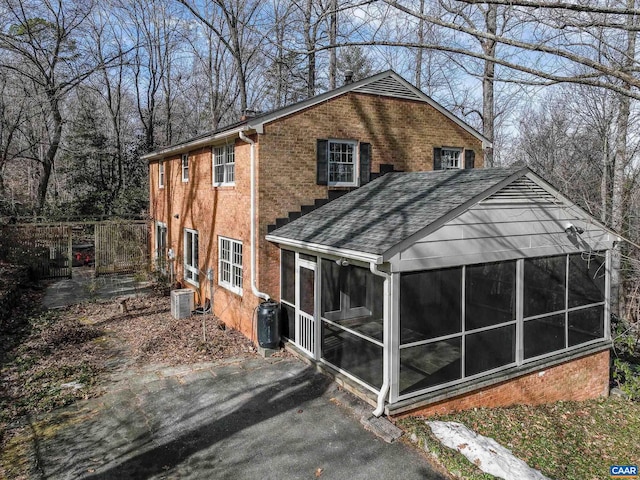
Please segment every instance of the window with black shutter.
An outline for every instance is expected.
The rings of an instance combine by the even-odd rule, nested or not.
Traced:
[[[351,140],[323,140],[317,140],[317,184],[333,186],[356,186],[368,183],[370,179],[371,165],[371,145],[367,143],[361,143]]]

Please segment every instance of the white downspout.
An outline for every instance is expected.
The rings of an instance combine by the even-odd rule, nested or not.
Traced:
[[[390,388],[391,346],[390,338],[391,334],[391,275],[387,273],[380,271],[376,263],[370,262],[370,271],[374,274],[384,278],[385,280],[383,290],[384,291],[383,298],[383,383],[377,398],[377,407],[372,414],[379,418],[384,412],[385,399],[387,396]]]
[[[251,273],[251,278],[250,280],[252,293],[259,298],[265,300],[269,300],[270,298],[267,294],[258,290],[256,286],[256,251],[255,230],[256,232],[255,219],[255,142],[245,135],[241,130],[239,133],[239,138],[250,145],[250,213],[251,217],[250,224],[250,251]]]

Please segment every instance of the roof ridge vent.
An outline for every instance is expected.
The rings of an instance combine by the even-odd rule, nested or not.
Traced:
[[[424,101],[423,96],[418,92],[412,89],[392,76],[387,76],[354,89],[355,92],[379,95],[389,96],[406,99]]]

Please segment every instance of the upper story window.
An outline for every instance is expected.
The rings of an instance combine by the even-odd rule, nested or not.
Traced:
[[[336,186],[353,186],[357,185],[357,160],[356,147],[357,145],[355,141],[329,140],[328,149],[328,184]]]
[[[461,156],[462,150],[453,148],[442,148],[441,153],[442,169],[461,169]]]
[[[475,167],[475,154],[474,149],[457,147],[436,147],[433,151],[433,169],[436,170],[463,169],[471,169]]]
[[[158,165],[158,187],[160,188],[164,188],[165,180],[165,168],[164,161],[161,160]]]
[[[332,186],[361,186],[369,182],[371,169],[371,144],[352,140],[317,140],[317,184]]]
[[[235,159],[234,144],[229,144],[227,145],[219,146],[213,148],[213,185],[235,185]]]
[[[189,158],[188,154],[183,154],[181,158],[182,176],[182,182],[188,182],[189,178]]]

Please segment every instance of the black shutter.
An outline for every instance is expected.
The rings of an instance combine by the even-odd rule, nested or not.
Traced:
[[[434,148],[433,153],[433,169],[436,170],[441,170],[442,168],[441,153],[441,148]]]
[[[474,150],[469,149],[465,149],[465,161],[464,168],[467,169],[473,169],[475,166],[475,154]]]
[[[328,140],[317,140],[317,185],[328,185]]]
[[[371,144],[367,143],[360,143],[359,152],[359,160],[360,164],[359,167],[360,168],[359,172],[360,186],[364,185],[370,181],[371,165]]]

